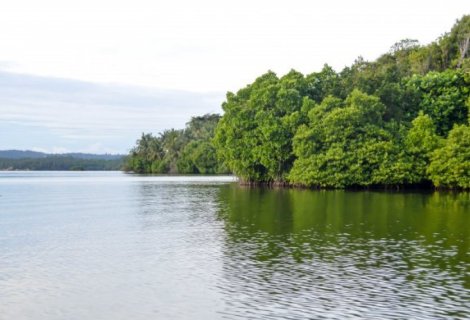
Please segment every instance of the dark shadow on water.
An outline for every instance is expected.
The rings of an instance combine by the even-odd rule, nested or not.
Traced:
[[[304,318],[306,310],[312,315],[338,311],[341,316],[415,317],[419,314],[431,317],[470,317],[470,310],[467,303],[470,299],[470,193],[347,191],[319,191],[292,189],[246,188],[230,185],[221,187],[219,197],[220,209],[218,217],[224,224],[225,234],[223,269],[226,276],[221,288],[227,292],[231,304],[238,307],[245,304],[258,308],[266,316],[272,315],[273,310],[268,305],[289,309],[293,317]],[[362,309],[367,304],[369,314]]]

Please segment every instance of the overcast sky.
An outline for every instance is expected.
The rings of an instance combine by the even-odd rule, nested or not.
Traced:
[[[52,0],[4,0],[0,4],[0,149],[30,149],[50,151],[127,152],[142,131],[157,133],[167,128],[184,126],[191,116],[212,112],[221,112],[220,106],[226,91],[235,91],[270,69],[281,75],[293,68],[305,73],[318,71],[326,62],[338,70],[352,63],[359,54],[371,61],[388,50],[393,43],[404,38],[416,39],[426,45],[451,28],[456,19],[470,12],[470,1],[400,1],[337,1],[274,1],[223,1],[201,0],[197,1],[87,0],[74,1]]]

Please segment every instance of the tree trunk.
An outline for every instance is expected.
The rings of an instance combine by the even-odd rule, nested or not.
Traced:
[[[462,64],[468,50],[470,42],[470,35],[468,35],[460,42],[459,46],[460,56],[457,66],[459,68],[460,68]]]

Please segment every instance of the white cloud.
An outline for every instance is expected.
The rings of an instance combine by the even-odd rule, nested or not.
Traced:
[[[370,60],[385,51],[395,42],[404,38],[417,38],[423,43],[428,43],[450,28],[456,19],[469,12],[470,6],[467,0],[443,1],[339,1],[302,1],[248,0],[226,1],[207,0],[193,1],[143,1],[89,0],[71,1],[49,0],[16,0],[2,2],[0,8],[0,61],[11,61],[10,70],[22,72],[88,80],[203,91],[232,91],[252,81],[255,77],[269,69],[283,74],[293,67],[305,73],[317,70],[326,62],[338,69],[350,64],[359,54]]]
[[[220,93],[201,93],[140,87],[103,85],[63,79],[32,76],[0,72],[0,128],[5,130],[4,136],[9,138],[0,140],[0,149],[20,148],[19,146],[29,149],[34,148],[53,150],[69,149],[76,151],[126,152],[143,131],[157,133],[170,128],[182,128],[191,116],[221,112],[220,105],[224,95]],[[37,142],[35,135],[44,137]],[[60,141],[62,146],[56,145]]]

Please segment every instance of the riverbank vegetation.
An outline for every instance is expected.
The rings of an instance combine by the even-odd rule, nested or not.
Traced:
[[[157,136],[143,133],[140,139],[136,141],[136,145],[131,151],[123,168],[127,171],[132,171],[138,173],[181,174],[208,174],[227,173],[228,169],[217,159],[215,148],[212,141],[215,129],[220,119],[220,115],[214,114],[208,114],[198,117],[193,117],[187,125],[185,129],[177,130],[173,129],[164,131]]]
[[[139,173],[214,173],[233,172],[245,184],[288,185],[319,188],[433,186],[439,188],[470,188],[470,15],[465,15],[449,31],[429,45],[420,45],[417,40],[405,39],[394,44],[388,52],[371,62],[360,57],[350,66],[338,72],[326,64],[321,71],[305,75],[294,70],[281,77],[270,71],[235,93],[229,92],[223,105],[224,116],[212,115],[192,118],[184,130],[167,130],[157,136],[144,133],[130,153],[125,169]]]
[[[217,127],[214,142],[219,157],[243,182],[251,184],[287,184],[300,186],[337,188],[354,187],[424,185],[447,188],[470,188],[470,130],[469,123],[470,93],[470,62],[469,53],[470,31],[470,15],[459,19],[451,30],[429,45],[422,46],[415,40],[402,40],[375,61],[369,62],[359,58],[349,67],[337,73],[326,64],[321,71],[305,75],[293,70],[281,78],[272,72],[266,73],[236,93],[229,92],[223,106],[224,114]]]

